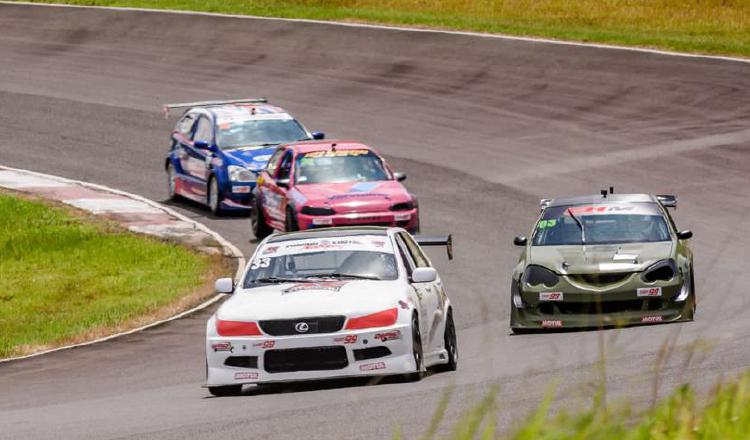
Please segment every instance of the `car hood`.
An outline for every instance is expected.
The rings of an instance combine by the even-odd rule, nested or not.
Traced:
[[[398,300],[406,297],[405,290],[400,281],[342,280],[311,283],[288,283],[271,285],[248,289],[239,289],[218,309],[217,316],[223,320],[254,321],[272,319],[291,319],[305,317],[334,315],[359,316],[398,307]]]
[[[412,197],[400,183],[394,180],[388,181],[360,182],[353,182],[326,184],[304,184],[295,186],[295,190],[298,194],[297,200],[307,205],[332,207],[337,213],[356,212],[370,212],[388,210],[392,204],[411,201]]]
[[[635,272],[644,270],[656,261],[673,257],[673,242],[657,242],[655,243],[635,243],[603,245],[530,246],[528,263],[546,267],[560,274],[578,274],[620,272]]]
[[[276,148],[275,146],[265,147],[251,147],[243,147],[224,151],[224,153],[227,157],[238,165],[243,166],[256,171],[264,168]]]

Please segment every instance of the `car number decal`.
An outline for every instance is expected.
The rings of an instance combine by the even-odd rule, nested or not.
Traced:
[[[563,293],[561,292],[540,292],[539,295],[539,300],[542,301],[562,301],[563,299]]]
[[[662,296],[662,291],[661,287],[649,287],[645,288],[638,288],[637,291],[637,297],[658,297]]]

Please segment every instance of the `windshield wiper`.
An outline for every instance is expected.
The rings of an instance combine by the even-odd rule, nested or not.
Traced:
[[[277,277],[269,277],[259,278],[251,281],[254,283],[277,283],[298,282],[310,282],[312,281],[305,278],[289,278]]]
[[[309,275],[313,277],[328,278],[349,278],[353,279],[376,280],[381,280],[381,278],[373,275],[346,274],[344,273],[332,272],[334,273],[322,274]]]
[[[582,245],[586,245],[585,229],[583,224],[579,218],[572,213],[571,207],[567,209],[568,214],[572,217],[577,224],[581,230],[581,235]]]

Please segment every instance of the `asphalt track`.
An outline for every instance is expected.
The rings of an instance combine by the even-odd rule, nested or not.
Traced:
[[[550,383],[557,383],[560,406],[569,407],[590,402],[602,343],[605,347],[608,400],[628,398],[640,409],[682,382],[691,381],[701,389],[750,365],[750,297],[747,293],[750,232],[750,65],[725,61],[453,35],[260,20],[1,4],[0,15],[0,163],[103,184],[163,201],[166,193],[162,160],[172,122],[162,119],[159,105],[169,102],[264,95],[293,112],[312,129],[325,131],[329,136],[362,139],[383,151],[396,168],[408,174],[407,186],[421,199],[423,232],[454,232],[457,259],[450,263],[439,253],[433,253],[455,305],[461,355],[458,372],[433,375],[418,383],[387,382],[376,386],[348,381],[254,390],[235,398],[210,398],[202,387],[204,313],[114,341],[0,366],[0,438],[388,438],[397,424],[411,438],[423,430],[445,388],[455,387],[447,416],[452,421],[495,383],[500,386],[498,419],[503,427],[513,427],[538,402]],[[615,330],[510,336],[507,328],[509,274],[518,257],[511,236],[526,233],[537,212],[538,198],[594,192],[611,184],[619,192],[676,193],[679,197],[678,226],[693,229],[699,304],[696,322]],[[202,208],[181,204],[177,208],[221,233],[247,253],[252,249],[247,218],[212,218]],[[664,360],[664,341],[674,341],[675,348]]]

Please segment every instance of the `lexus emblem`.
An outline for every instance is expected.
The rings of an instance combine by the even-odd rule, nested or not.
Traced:
[[[295,330],[299,333],[305,333],[309,331],[309,327],[308,323],[304,322],[298,322],[295,326]]]

